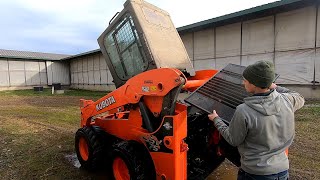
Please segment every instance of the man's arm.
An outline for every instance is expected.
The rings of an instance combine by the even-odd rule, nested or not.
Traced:
[[[304,97],[298,93],[294,91],[288,89],[284,87],[278,86],[274,84],[273,83],[271,87],[275,88],[276,91],[282,94],[287,97],[293,106],[294,111],[298,110],[299,109],[304,105],[305,101]]]
[[[242,114],[242,113],[239,112],[238,108],[237,108],[233,117],[230,123],[229,127],[222,121],[216,113],[214,110],[213,114],[208,115],[209,119],[212,120],[213,120],[215,126],[218,130],[220,133],[229,144],[233,146],[237,146],[243,142],[247,134],[247,125],[245,119]]]

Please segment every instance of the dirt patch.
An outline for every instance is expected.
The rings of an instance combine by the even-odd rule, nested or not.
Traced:
[[[0,107],[13,106],[27,106],[46,107],[56,107],[75,106],[79,105],[79,97],[73,97],[57,96],[51,97],[41,96],[34,98],[36,97],[28,97],[14,96],[9,98],[5,97],[0,97],[1,101],[3,101],[6,103],[2,103],[1,102]]]
[[[207,179],[208,180],[228,180],[237,179],[238,168],[229,161],[227,160],[226,160],[211,174],[210,175]]]

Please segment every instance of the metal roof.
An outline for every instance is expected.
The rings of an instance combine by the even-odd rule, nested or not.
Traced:
[[[209,28],[221,26],[238,22],[270,16],[275,14],[285,12],[304,7],[309,6],[318,2],[320,0],[280,0],[282,1],[278,1],[274,2],[248,9],[233,13],[218,17],[202,21],[192,24],[177,28],[177,30],[180,34],[197,31]]]
[[[101,52],[100,49],[95,49],[97,50],[93,50],[86,52],[75,55],[69,56],[62,59],[60,60],[69,60],[74,58],[79,57],[86,55],[92,54],[96,53]]]
[[[7,58],[20,59],[24,59],[41,60],[60,60],[64,58],[68,57],[71,55],[59,54],[48,53],[32,52],[24,51],[8,50],[0,49],[0,58]]]

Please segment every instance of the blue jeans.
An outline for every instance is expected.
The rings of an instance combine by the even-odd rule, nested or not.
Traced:
[[[238,176],[237,180],[288,180],[289,178],[289,174],[288,170],[281,172],[277,174],[267,175],[255,175],[248,173],[244,171],[240,168],[238,172]]]

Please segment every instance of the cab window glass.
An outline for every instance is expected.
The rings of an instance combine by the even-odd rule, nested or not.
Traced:
[[[108,33],[105,39],[105,44],[106,50],[108,54],[112,64],[117,74],[120,79],[126,80],[146,70],[147,68],[147,63],[145,57],[142,50],[142,46],[138,34],[131,16],[126,14],[110,33]]]

